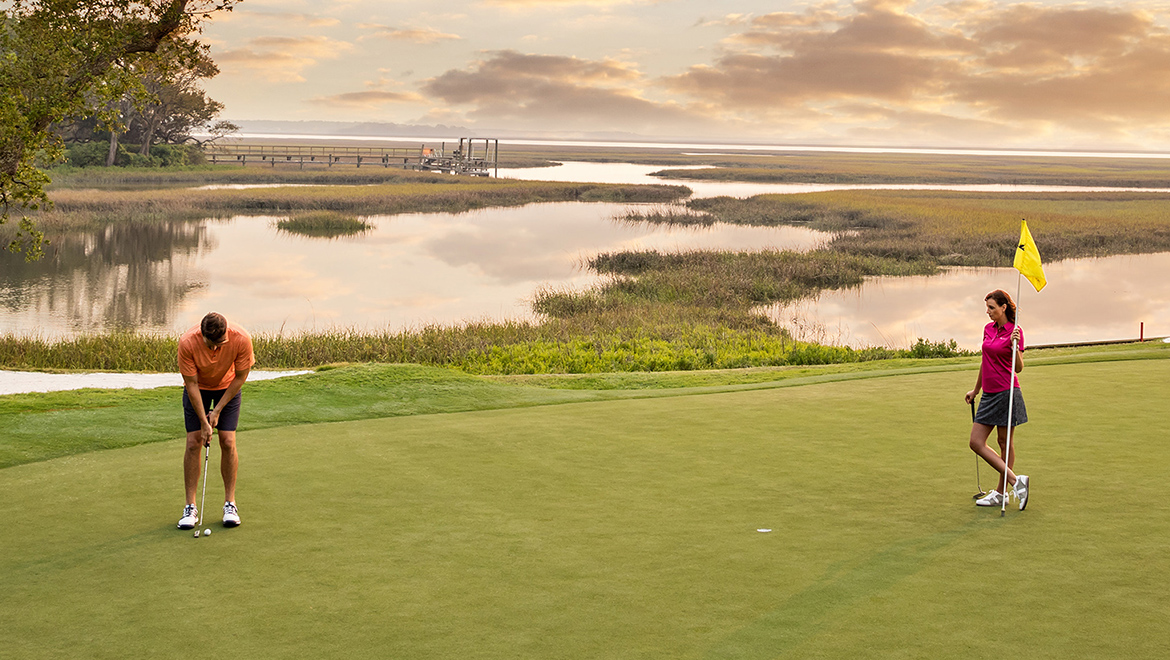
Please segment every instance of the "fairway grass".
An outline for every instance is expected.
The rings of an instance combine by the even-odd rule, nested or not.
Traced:
[[[197,540],[173,528],[181,507],[181,433],[172,440],[47,460],[0,470],[0,599],[5,641],[0,656],[18,658],[233,657],[264,658],[989,658],[1162,658],[1168,652],[1170,507],[1161,493],[1170,454],[1162,424],[1170,383],[1170,360],[1158,359],[1063,363],[1031,360],[1023,375],[1031,422],[1020,430],[1018,468],[1033,477],[1033,498],[1026,512],[976,509],[974,459],[965,444],[971,421],[961,395],[974,383],[973,364],[944,363],[876,377],[683,389],[631,398],[459,412],[413,402],[420,415],[240,430],[242,527]],[[207,515],[217,520],[222,489],[213,460]],[[437,382],[431,370],[415,373],[430,398],[458,388]],[[601,396],[587,392],[546,390],[560,396]],[[512,394],[532,406],[537,395]],[[539,389],[495,382],[519,392]]]

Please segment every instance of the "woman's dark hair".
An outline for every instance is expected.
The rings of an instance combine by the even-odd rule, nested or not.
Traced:
[[[986,295],[985,300],[994,300],[998,306],[1007,306],[1006,315],[1008,322],[1015,323],[1016,315],[1016,306],[1009,294],[1002,290],[997,289]]]
[[[223,339],[227,331],[227,322],[224,316],[216,312],[210,312],[201,320],[201,333],[205,338],[213,343],[220,343]]]

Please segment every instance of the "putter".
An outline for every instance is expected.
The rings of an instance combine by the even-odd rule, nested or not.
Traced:
[[[202,499],[198,514],[198,518],[194,533],[194,538],[199,538],[200,534],[200,528],[202,524],[202,517],[204,510],[206,491],[207,478],[208,470],[207,471],[210,448],[210,441],[205,441],[205,462],[203,472],[203,478]]]
[[[980,458],[978,454],[976,454],[975,459],[976,463],[977,481],[977,486],[978,492],[972,496],[974,500],[981,498],[987,495],[987,492],[983,490],[981,486],[980,467]],[[975,404],[973,399],[970,403],[972,423],[974,424],[975,416]]]

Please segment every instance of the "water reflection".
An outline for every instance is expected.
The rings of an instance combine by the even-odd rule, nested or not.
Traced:
[[[683,179],[671,179],[648,176],[653,172],[669,169],[674,170],[697,169],[705,166],[686,167],[645,165],[626,163],[563,162],[559,167],[521,169],[499,169],[499,177],[506,178],[551,181],[627,184],[660,184],[685,185],[693,191],[693,198],[724,196],[741,198],[764,194],[794,194],[843,190],[938,190],[980,192],[1153,192],[1170,193],[1170,188],[1136,188],[1046,185],[970,184],[843,184],[821,183],[759,183],[724,181],[694,181]]]
[[[45,258],[28,264],[20,255],[5,254],[0,260],[0,306],[4,311],[0,331],[34,335],[55,335],[70,331],[167,327],[174,311],[193,293],[206,287],[206,275],[198,266],[200,255],[217,247],[206,223],[156,222],[111,225],[101,230],[53,237]]]
[[[1016,296],[1016,270],[956,268],[936,277],[874,277],[856,289],[825,292],[819,298],[788,306],[775,305],[760,311],[805,338],[855,346],[882,345],[902,348],[914,343],[917,337],[939,340],[955,339],[963,348],[978,349],[985,319],[983,295],[999,287]],[[1049,285],[1038,295],[1025,280],[1020,293],[1020,321],[1032,345],[1137,338],[1144,321],[1146,337],[1170,335],[1170,283],[1161,274],[1170,271],[1170,253],[1064,261],[1044,265]]]
[[[178,332],[194,325],[207,310],[215,309],[252,330],[293,332],[342,326],[376,330],[489,318],[532,318],[528,303],[538,286],[585,287],[598,279],[582,268],[583,260],[600,252],[630,249],[811,249],[828,236],[801,227],[765,228],[718,225],[708,228],[679,228],[614,222],[612,218],[630,207],[614,204],[555,203],[480,210],[461,214],[411,214],[368,218],[375,228],[360,235],[325,240],[277,231],[274,217],[237,217],[230,220],[114,226],[97,233],[71,235],[54,240],[55,253],[44,261],[27,265],[15,255],[0,256],[0,299],[7,311],[0,320],[0,331],[51,336],[115,328]]]

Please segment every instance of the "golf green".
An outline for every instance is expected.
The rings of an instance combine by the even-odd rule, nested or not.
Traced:
[[[686,396],[590,402],[283,427],[240,432],[239,504],[244,524],[197,540],[173,527],[181,511],[181,440],[79,454],[0,470],[0,658],[232,657],[251,658],[383,657],[388,658],[1161,658],[1170,653],[1169,506],[1162,492],[1170,457],[1163,422],[1170,381],[1170,359],[1029,366],[1023,380],[1031,422],[1019,430],[1018,471],[1032,476],[1033,498],[1025,512],[975,508],[976,467],[967,443],[971,415],[961,396],[975,381],[972,369]],[[213,447],[207,513],[216,520],[223,493]],[[994,473],[981,467],[984,488]]]

